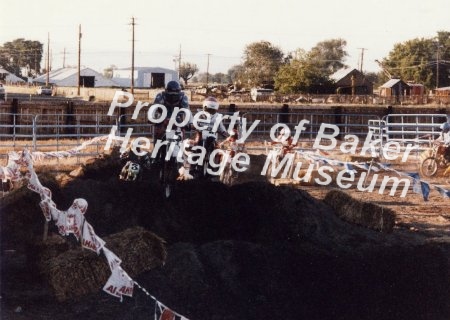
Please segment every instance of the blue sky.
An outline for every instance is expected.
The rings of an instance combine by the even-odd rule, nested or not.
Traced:
[[[61,67],[63,62],[63,51],[66,50],[66,65],[77,65],[77,54],[78,24],[82,25],[82,64],[100,71],[112,64],[121,67],[129,67],[131,63],[131,16],[136,18],[135,37],[135,66],[147,66],[174,67],[174,56],[178,55],[181,46],[182,60],[197,64],[201,72],[205,72],[209,53],[209,73],[225,72],[233,65],[240,63],[245,46],[255,41],[266,40],[277,46],[285,53],[301,48],[308,50],[320,41],[341,37],[347,41],[347,50],[350,55],[345,63],[353,67],[358,67],[362,47],[364,51],[363,69],[367,71],[380,71],[374,60],[386,57],[395,44],[416,38],[430,38],[436,36],[436,31],[450,31],[450,0],[418,1],[367,0],[317,1],[291,0],[266,1],[233,0],[222,1],[208,0],[194,0],[110,1],[102,0],[80,1],[42,0],[29,2],[0,0],[2,11],[0,15],[0,44],[20,37],[32,40],[38,40],[46,44],[49,32],[53,68]]]

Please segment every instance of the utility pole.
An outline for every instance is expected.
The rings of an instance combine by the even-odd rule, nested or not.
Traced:
[[[65,68],[65,64],[66,52],[66,48],[64,48],[63,55],[63,68]]]
[[[35,78],[36,78],[38,73],[37,68],[37,51],[38,50],[34,49],[34,62]]]
[[[361,54],[360,67],[360,71],[362,74],[363,70],[363,63],[364,55],[364,51],[368,49],[365,48],[357,48],[361,50]]]
[[[136,18],[132,17],[132,23],[131,21],[132,29],[132,52],[131,71],[131,92],[133,95],[134,91],[134,59],[135,41],[135,19]]]
[[[49,82],[49,76],[50,54],[50,37],[48,32],[48,36],[47,51],[47,56],[46,77],[46,86],[48,86]]]
[[[439,45],[439,41],[438,41],[437,45],[437,49],[436,66],[436,89],[440,88],[439,87],[439,50],[440,46]]]
[[[177,56],[173,56],[174,68],[174,70],[177,70],[177,63],[178,59]]]
[[[178,64],[178,68],[179,78],[180,80],[181,66],[181,45],[180,43],[179,51]]]
[[[78,68],[77,72],[78,76],[77,87],[77,94],[78,96],[80,95],[80,91],[81,73],[81,40],[82,36],[81,29],[81,24],[79,25],[78,40]]]
[[[209,58],[211,54],[207,54],[207,66],[206,81],[206,86],[207,92],[208,94],[208,90],[209,74]]]

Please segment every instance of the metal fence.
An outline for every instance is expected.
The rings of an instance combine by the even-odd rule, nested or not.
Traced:
[[[372,119],[376,119],[380,120],[378,116],[374,115],[360,114],[356,114],[316,113],[282,113],[260,112],[250,112],[243,114],[247,121],[247,128],[255,121],[260,120],[259,124],[252,133],[252,140],[265,140],[270,138],[270,131],[273,126],[279,123],[285,123],[292,131],[301,120],[307,120],[306,130],[302,131],[300,137],[300,141],[311,141],[315,140],[322,124],[333,124],[339,128],[339,135],[335,138],[341,139],[346,135],[354,135],[358,137],[365,137],[368,132],[368,121]]]
[[[316,138],[322,124],[333,124],[339,128],[339,133],[335,138],[342,141],[346,135],[352,135],[358,137],[362,143],[366,139],[368,132],[372,133],[374,139],[381,138],[382,144],[391,141],[396,141],[403,145],[410,143],[417,145],[421,148],[429,145],[429,140],[437,138],[439,134],[439,125],[448,120],[447,116],[442,114],[391,114],[381,118],[372,114],[349,114],[310,112],[297,113],[267,112],[248,112],[240,115],[247,130],[256,122],[259,122],[246,141],[252,142],[270,140],[270,132],[273,126],[280,123],[287,124],[292,131],[301,120],[310,121],[300,136],[300,142],[313,142]],[[0,113],[0,146],[3,150],[8,149],[17,150],[26,146],[34,151],[57,151],[70,149],[91,138],[104,135],[109,135],[114,125],[118,128],[116,135],[123,137],[129,128],[133,129],[131,137],[144,137],[152,139],[154,126],[148,122],[144,113],[137,119],[131,119],[131,115],[123,115],[119,117],[114,117],[101,114],[41,114],[37,115],[25,114]],[[102,152],[102,148],[98,147],[94,151],[90,149],[89,153]],[[230,121],[226,119],[224,123],[227,128]]]

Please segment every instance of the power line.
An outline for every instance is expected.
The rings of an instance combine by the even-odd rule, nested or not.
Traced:
[[[209,72],[209,57],[212,55],[208,53],[207,56],[207,65],[206,80],[206,89],[208,93],[208,88]]]
[[[369,49],[364,48],[357,48],[361,50],[361,54],[360,67],[360,71],[362,74],[363,70],[363,66],[364,52],[364,51]]]
[[[78,96],[80,95],[80,91],[81,73],[81,40],[82,36],[81,29],[81,24],[79,25],[78,40],[78,64],[77,69],[78,73],[77,90],[77,94]]]
[[[132,52],[131,71],[131,92],[133,95],[134,91],[134,60],[135,52],[134,54],[135,46],[135,18],[133,17],[131,18],[132,22],[131,21],[132,29]]]
[[[47,52],[47,56],[46,77],[46,86],[48,86],[49,82],[49,76],[50,62],[49,58],[50,60],[50,36],[48,32]]]

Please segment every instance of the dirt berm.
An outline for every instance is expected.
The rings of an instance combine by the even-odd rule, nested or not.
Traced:
[[[107,157],[85,167],[76,178],[55,179],[51,173],[39,173],[42,183],[50,188],[59,209],[66,210],[75,198],[85,198],[89,203],[86,218],[100,237],[104,238],[139,226],[164,240],[167,253],[166,262],[132,277],[160,301],[191,320],[248,319],[434,319],[450,319],[450,288],[449,243],[428,241],[396,230],[388,234],[351,224],[339,218],[330,206],[312,197],[305,191],[288,187],[276,187],[264,181],[249,181],[229,187],[217,182],[191,181],[180,183],[169,200],[164,199],[155,178],[127,184],[118,180],[119,164]],[[96,291],[60,302],[56,299],[41,260],[51,252],[60,259],[69,250],[81,250],[71,238],[55,242],[60,247],[50,250],[42,241],[44,219],[39,207],[39,196],[23,187],[1,200],[1,319],[153,319],[154,301],[137,287],[132,298],[126,297],[123,302],[101,291],[101,285]],[[76,273],[77,264],[65,269],[68,282]],[[54,225],[50,222],[50,237],[58,237]],[[149,255],[136,249],[134,254]],[[78,286],[85,285],[80,278]]]

